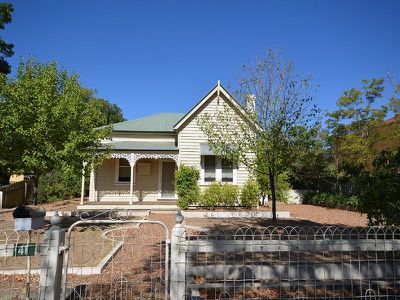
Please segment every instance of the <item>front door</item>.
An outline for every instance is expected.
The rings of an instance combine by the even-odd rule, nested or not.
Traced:
[[[175,162],[162,162],[162,176],[161,193],[161,197],[164,198],[174,198],[175,196],[174,171],[175,173]]]

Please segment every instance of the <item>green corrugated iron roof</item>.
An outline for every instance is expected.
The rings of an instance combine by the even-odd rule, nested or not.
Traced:
[[[163,151],[177,151],[178,149],[174,142],[148,142],[126,141],[120,141],[114,142],[116,141],[113,142],[106,145],[108,145],[114,150],[142,150]]]
[[[186,114],[182,113],[161,113],[141,118],[127,121],[118,123],[112,125],[114,131],[122,131],[145,132],[174,132],[174,125]]]

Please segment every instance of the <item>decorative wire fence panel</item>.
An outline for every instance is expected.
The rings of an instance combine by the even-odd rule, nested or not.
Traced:
[[[113,224],[111,225],[86,225],[82,227],[75,227],[71,234],[70,246],[68,260],[68,270],[66,286],[66,299],[144,299],[164,299],[166,282],[165,277],[166,234],[164,228],[157,224]]]
[[[43,244],[45,234],[45,230],[32,230],[30,234],[28,231],[15,231],[11,230],[0,230],[0,299],[39,299],[39,279],[41,267],[42,255],[46,254],[48,250]]]
[[[181,243],[180,250],[186,252],[186,296],[191,299],[396,299],[400,298],[400,228],[379,228],[303,227],[268,227],[263,229],[241,228],[237,230],[188,233],[185,242]]]

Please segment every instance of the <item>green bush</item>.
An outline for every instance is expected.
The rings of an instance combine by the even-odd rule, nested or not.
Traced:
[[[201,194],[199,204],[207,208],[216,207],[220,206],[233,207],[236,205],[239,194],[239,190],[237,186],[230,184],[226,184],[228,183],[223,184],[218,181],[207,186]]]
[[[221,189],[222,191],[222,183],[220,182],[213,182],[213,183],[207,186],[201,194],[199,204],[207,208],[219,206],[222,200]]]
[[[392,225],[399,226],[400,224],[400,148],[396,151],[388,152],[383,150],[373,163],[374,170],[368,174],[364,187],[364,192],[362,205],[363,211],[367,212],[370,225],[381,225],[388,226]]]
[[[276,197],[277,201],[285,203],[287,203],[289,199],[288,198],[288,192],[291,188],[291,186],[289,182],[289,178],[288,174],[284,172],[278,175],[275,181],[276,193]],[[258,174],[257,177],[257,181],[261,190],[265,191],[268,196],[269,200],[270,199],[272,198],[270,185],[269,180],[269,176],[264,174],[265,175]]]
[[[303,199],[303,204],[308,204],[327,207],[332,208],[344,208],[354,210],[358,210],[360,206],[360,199],[356,196],[347,196],[339,194],[332,194],[320,193],[322,194],[315,193],[311,193],[305,195]]]
[[[68,176],[61,171],[57,170],[52,171],[39,177],[38,202],[49,202],[58,200],[62,200],[79,196],[81,192],[81,176],[77,174],[74,176]],[[88,185],[89,179],[84,182]]]
[[[237,200],[239,196],[239,190],[238,186],[226,183],[222,185],[221,196],[221,205],[231,207],[235,206],[237,204]]]
[[[175,185],[177,192],[178,198],[177,205],[182,209],[187,209],[190,204],[194,204],[198,203],[200,191],[197,183],[200,177],[199,171],[196,167],[181,165],[178,170],[175,171]]]
[[[242,189],[240,197],[242,207],[243,206],[249,208],[257,206],[259,201],[260,191],[257,182],[254,180],[250,179],[249,181],[248,179]]]

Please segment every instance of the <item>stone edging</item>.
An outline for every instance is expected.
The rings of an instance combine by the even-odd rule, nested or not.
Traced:
[[[272,218],[272,212],[266,211],[182,211],[183,216],[186,218]],[[278,211],[277,214],[277,218],[290,218],[290,211]]]

